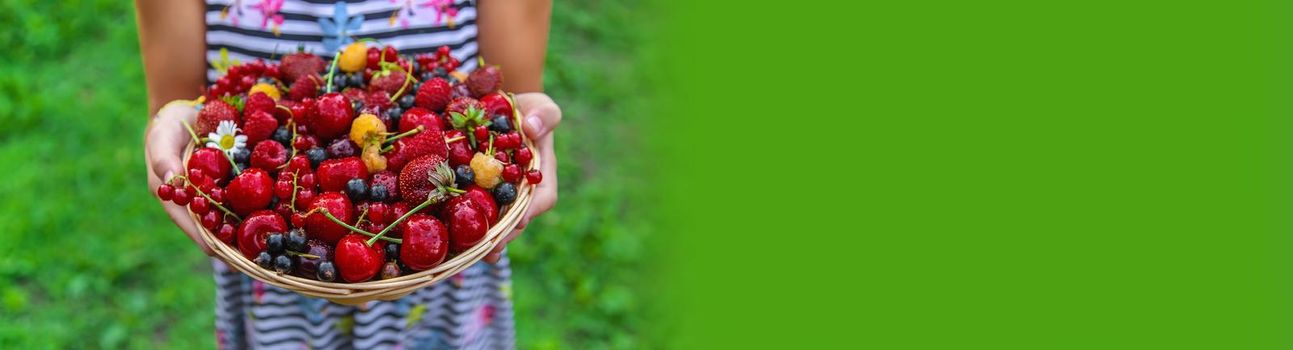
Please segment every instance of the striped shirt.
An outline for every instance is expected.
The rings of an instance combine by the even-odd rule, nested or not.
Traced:
[[[510,269],[505,255],[498,264],[477,263],[454,277],[395,301],[376,301],[355,308],[312,298],[255,281],[214,259],[216,290],[215,338],[221,349],[338,349],[403,348],[426,349],[461,348],[479,349],[514,348],[514,324],[512,318]],[[461,62],[463,71],[474,70],[478,53],[475,5],[468,0],[390,0],[356,1],[287,0],[206,0],[207,81],[219,79],[219,67],[260,59],[273,60],[300,48],[330,59],[337,50],[359,38],[372,38],[384,45],[392,45],[402,53],[429,53],[446,44]]]

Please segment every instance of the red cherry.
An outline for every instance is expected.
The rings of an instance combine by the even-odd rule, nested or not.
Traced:
[[[449,243],[447,230],[441,222],[432,216],[421,214],[414,214],[400,224],[403,232],[403,242],[399,254],[399,259],[410,269],[417,271],[433,268],[443,262],[448,253]]]
[[[216,233],[217,239],[227,244],[232,244],[236,232],[236,228],[231,224],[227,223],[223,223],[219,228]]]
[[[309,127],[320,139],[332,139],[342,135],[348,131],[354,118],[355,113],[350,98],[338,93],[332,93],[321,96],[318,100],[317,105],[318,113],[310,119]]]
[[[266,248],[266,238],[269,233],[274,232],[287,232],[287,225],[283,218],[272,211],[266,210],[261,210],[253,213],[245,218],[238,229],[238,248],[247,259],[253,259]]]
[[[489,226],[485,213],[466,197],[460,196],[450,200],[444,208],[444,216],[447,220],[450,235],[451,250],[456,253],[470,249],[484,238]]]
[[[530,170],[526,175],[526,180],[532,185],[540,184],[543,178],[542,174],[539,170],[535,169],[536,170]]]
[[[201,170],[202,174],[213,177],[217,180],[223,181],[231,172],[231,164],[222,151],[212,148],[203,147],[194,151],[187,162],[186,168],[191,176],[195,170]]]
[[[188,191],[175,191],[172,199],[175,204],[179,205],[184,206],[189,204],[191,198],[192,198]]]
[[[165,201],[170,201],[174,198],[175,190],[174,186],[167,184],[163,184],[158,187],[157,191],[157,195],[160,200]]]
[[[363,282],[369,280],[378,273],[385,259],[384,251],[379,243],[369,247],[366,243],[366,237],[356,234],[349,234],[340,239],[337,243],[334,255],[338,271],[344,281],[354,283]]]
[[[464,196],[469,198],[477,208],[483,210],[486,216],[486,219],[490,222],[497,220],[498,212],[498,207],[491,193],[487,190],[475,184],[470,184],[465,190]]]
[[[482,125],[476,127],[473,131],[475,137],[479,143],[488,143],[489,132],[488,128]]]
[[[215,230],[222,223],[221,220],[222,213],[215,211],[209,211],[201,216],[200,221],[201,225],[205,228],[209,230]]]
[[[359,157],[352,156],[344,158],[326,160],[319,165],[317,172],[320,188],[324,191],[345,191],[347,182],[353,179],[358,178],[363,179],[367,179],[369,174],[366,166]]]
[[[334,244],[349,232],[349,229],[339,225],[320,212],[316,212],[306,217],[305,228],[310,236],[318,238],[330,244]],[[325,192],[313,200],[309,210],[320,208],[325,209],[334,217],[343,222],[353,223],[355,214],[348,198],[340,192]]]
[[[388,224],[395,219],[389,215],[391,215],[391,208],[389,204],[378,202],[367,203],[368,213],[366,219],[376,224]]]
[[[522,174],[520,169],[517,165],[513,164],[508,164],[504,166],[501,174],[504,181],[509,182],[516,182],[521,178]]]
[[[381,67],[379,65],[381,57],[381,51],[375,47],[369,47],[366,54],[366,68],[371,69],[378,69]]]
[[[397,218],[402,217],[407,214],[410,208],[406,203],[402,202],[397,202],[391,206],[391,218]]]
[[[528,167],[532,158],[532,154],[529,148],[521,147],[515,151],[513,157],[516,164],[523,167]]]
[[[251,168],[246,170],[232,180],[226,189],[228,200],[232,210],[240,215],[246,215],[254,211],[266,208],[271,200],[273,192],[271,178],[265,171],[258,168]]]
[[[191,199],[189,206],[190,211],[198,215],[203,215],[209,212],[211,208],[206,198],[200,196]]]
[[[469,164],[475,153],[470,148],[466,140],[461,140],[448,144],[448,156],[450,165],[454,166],[466,164]]]
[[[507,116],[513,116],[511,105],[503,94],[499,92],[494,92],[481,97],[480,102],[485,106],[485,110],[488,116],[492,117],[501,114]]]

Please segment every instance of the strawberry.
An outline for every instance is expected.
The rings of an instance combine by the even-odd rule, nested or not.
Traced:
[[[195,169],[212,178],[221,183],[228,176],[231,170],[231,165],[228,159],[220,150],[213,148],[208,148],[204,147],[195,150],[188,161],[186,168],[191,175]]]
[[[266,249],[266,238],[270,232],[286,232],[288,228],[285,221],[282,217],[270,210],[259,210],[246,217],[240,225],[237,233],[238,248],[246,258],[253,259]]]
[[[455,166],[465,164],[469,164],[474,156],[474,152],[471,150],[469,142],[467,139],[463,138],[448,144],[448,157],[451,165]]]
[[[484,109],[489,116],[502,115],[509,117],[513,116],[512,109],[512,105],[502,93],[498,92],[494,92],[484,96],[479,101],[484,105]]]
[[[387,70],[382,70],[375,74],[373,79],[369,83],[369,91],[384,91],[389,94],[393,94],[397,92],[404,86],[407,73],[402,69],[397,67]]]
[[[277,173],[279,167],[287,162],[289,154],[285,147],[279,142],[272,140],[261,140],[253,149],[250,159],[250,163],[252,167],[262,169],[271,173]]]
[[[240,215],[246,215],[254,211],[267,208],[273,195],[273,181],[266,171],[256,168],[245,169],[245,170],[231,181],[226,189],[226,198],[233,211]]]
[[[375,276],[380,270],[383,263],[386,259],[383,244],[366,245],[366,237],[356,234],[349,234],[336,243],[335,255],[336,267],[343,280],[352,283],[364,282]]]
[[[443,208],[441,216],[445,218],[448,224],[450,247],[452,252],[459,253],[469,249],[481,241],[488,230],[489,222],[484,211],[479,208],[469,197],[463,196],[451,198]]]
[[[299,51],[285,56],[281,59],[280,70],[285,81],[294,82],[300,78],[319,73],[325,69],[327,64],[323,59],[316,55]]]
[[[290,100],[302,100],[308,98],[317,97],[322,80],[317,74],[312,74],[303,79],[300,79],[293,82],[289,89],[288,96]]]
[[[330,244],[334,244],[351,231],[333,221],[321,212],[313,212],[306,217],[304,227],[312,238],[320,239]],[[310,212],[318,209],[327,211],[330,215],[343,222],[352,223],[355,218],[353,208],[348,198],[340,192],[325,192],[315,197],[310,206]]]
[[[316,172],[316,178],[319,183],[320,187],[323,191],[344,191],[349,180],[357,178],[362,179],[367,179],[369,174],[366,166],[360,158],[352,156],[343,158],[326,160],[320,164]]]
[[[250,93],[246,101],[243,111],[244,117],[256,111],[262,111],[272,115],[275,111],[277,109],[275,99],[263,92]]]
[[[468,197],[480,209],[485,213],[489,222],[496,222],[498,215],[498,207],[493,197],[488,190],[473,184],[467,187],[463,196]]]
[[[278,122],[273,116],[271,111],[266,111],[259,110],[245,114],[242,130],[247,136],[247,140],[248,144],[253,144],[269,138],[278,127]]]
[[[321,139],[332,139],[345,134],[348,130],[354,118],[354,110],[349,99],[342,95],[337,93],[330,93],[319,98],[317,104],[317,114],[309,120],[309,128]]]
[[[451,101],[452,88],[448,82],[441,78],[437,77],[423,83],[418,90],[415,96],[415,106],[425,108],[434,111],[443,111]]]
[[[448,154],[447,147],[442,136],[437,129],[429,132],[424,131],[417,134],[396,140],[392,150],[387,158],[387,166],[393,170],[401,170],[409,160],[428,155],[433,155],[440,159],[444,159]]]
[[[196,120],[195,131],[199,137],[204,137],[208,134],[216,131],[218,126],[221,121],[233,121],[236,125],[241,126],[241,122],[238,110],[233,106],[222,100],[217,99],[207,101],[198,115]]]
[[[411,206],[415,206],[431,198],[440,199],[448,195],[449,188],[453,183],[453,172],[448,167],[443,158],[434,154],[418,157],[408,164],[400,171],[398,188],[402,199]]]
[[[453,99],[445,109],[445,114],[449,115],[456,112],[464,115],[468,113],[469,108],[473,108],[481,111],[482,118],[484,118],[484,105],[474,98],[466,97],[459,97]]]
[[[411,270],[420,271],[432,268],[442,263],[448,254],[449,242],[449,234],[445,226],[433,216],[422,214],[414,214],[401,223],[401,227],[403,243],[400,248],[398,259]]]
[[[503,80],[501,69],[496,65],[486,65],[473,71],[468,77],[465,83],[473,97],[481,97],[498,91],[502,88]]]

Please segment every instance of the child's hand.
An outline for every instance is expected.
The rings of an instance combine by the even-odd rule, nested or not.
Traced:
[[[561,110],[550,97],[542,93],[524,93],[516,95],[516,101],[523,117],[523,127],[526,134],[534,143],[536,150],[541,157],[541,165],[542,181],[534,190],[534,196],[526,213],[515,229],[507,234],[502,240],[484,260],[491,263],[495,263],[500,259],[501,253],[507,244],[518,236],[533,218],[551,209],[556,204],[558,183],[556,167],[557,163],[553,147],[553,131],[561,121]]]
[[[156,190],[166,179],[183,173],[182,152],[191,138],[180,122],[181,119],[191,124],[196,120],[197,111],[185,104],[172,104],[162,108],[148,126],[145,133],[145,160],[148,170],[148,188],[156,198]],[[191,218],[186,208],[170,202],[158,200],[176,225],[188,235],[206,255],[212,255],[212,251],[199,236],[196,224]]]

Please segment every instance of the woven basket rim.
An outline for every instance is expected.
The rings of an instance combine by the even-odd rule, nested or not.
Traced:
[[[512,230],[520,223],[531,202],[535,185],[522,178],[517,198],[513,203],[501,208],[498,221],[491,226],[482,240],[473,247],[450,258],[430,269],[401,276],[391,279],[352,283],[325,282],[264,269],[245,257],[239,250],[221,241],[211,232],[200,224],[200,217],[186,207],[203,240],[212,250],[215,256],[229,266],[257,280],[305,295],[327,299],[338,303],[352,305],[374,300],[391,300],[401,297],[421,288],[429,286],[464,270],[486,256]],[[532,151],[533,157],[526,171],[540,169],[542,160],[531,139],[523,132],[517,132],[522,136],[523,145]],[[514,97],[509,93],[505,95],[513,107],[514,125],[521,125],[521,116]],[[187,164],[197,143],[190,142],[184,150],[183,163]]]

